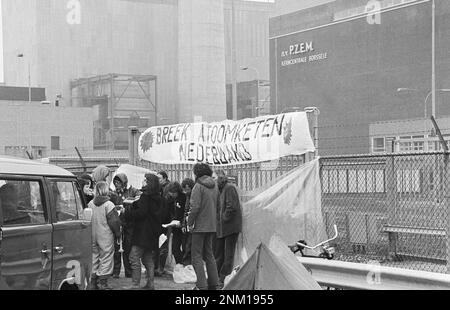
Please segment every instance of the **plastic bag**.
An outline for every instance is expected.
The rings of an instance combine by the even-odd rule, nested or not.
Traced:
[[[173,274],[174,282],[178,284],[195,284],[197,280],[195,272],[193,266],[190,265],[185,267],[179,264],[175,266]]]
[[[184,266],[179,264],[175,266],[173,274],[173,278],[175,283],[179,284],[183,284],[185,283],[184,274]]]

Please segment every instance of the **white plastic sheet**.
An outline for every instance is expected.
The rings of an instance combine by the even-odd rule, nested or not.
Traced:
[[[316,244],[326,239],[326,232],[321,209],[321,186],[319,172],[319,160],[314,160],[275,180],[263,188],[244,195],[243,212],[243,231],[239,241],[234,265],[242,265],[254,252],[260,243],[269,244],[273,236],[278,236],[282,242],[288,245],[300,240],[305,240],[310,244]]]

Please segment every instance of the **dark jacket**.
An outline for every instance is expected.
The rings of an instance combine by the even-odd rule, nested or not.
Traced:
[[[162,224],[159,217],[160,209],[162,205],[162,199],[159,194],[154,195],[150,195],[143,193],[138,201],[134,202],[132,206],[126,206],[125,216],[125,220],[132,223],[133,229],[131,244],[134,246],[138,246],[145,249],[152,250],[157,250],[159,247],[159,238],[162,233]]]
[[[242,212],[239,195],[236,187],[232,184],[226,183],[221,191],[219,201],[217,216],[217,238],[224,238],[233,234],[241,233],[242,229]]]
[[[128,187],[128,177],[124,174],[117,174],[114,179],[118,179],[122,182],[124,190],[118,191],[117,188],[114,192],[110,193],[111,199],[115,205],[123,205],[125,200],[132,198],[135,198],[141,195],[141,192],[137,189],[133,188],[132,186]],[[132,233],[130,223],[128,223],[123,213],[122,213],[120,217],[124,230],[127,230],[127,233],[130,234]]]
[[[128,186],[128,179],[126,175],[124,174],[119,174],[115,176],[114,180],[117,179],[121,181],[123,185],[124,190],[118,191],[117,189],[114,191],[117,195],[117,205],[123,205],[124,200],[126,200],[129,198],[134,198],[140,195],[140,191],[139,190],[132,187],[133,186]]]
[[[160,212],[161,224],[168,224],[175,220],[181,223],[183,222],[186,200],[186,194],[180,193],[177,199],[165,198],[163,200],[163,207]],[[163,229],[165,235],[167,230],[168,229]],[[182,229],[180,228],[172,228],[175,229]]]
[[[213,178],[205,176],[198,179],[192,191],[190,200],[191,210],[188,217],[188,226],[194,226],[193,233],[216,233],[217,226],[216,221],[217,206],[219,195],[219,190]]]

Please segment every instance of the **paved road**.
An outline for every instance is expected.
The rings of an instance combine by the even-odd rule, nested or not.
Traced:
[[[196,284],[176,284],[173,280],[173,275],[165,275],[162,277],[155,277],[155,290],[191,290]],[[120,279],[112,279],[110,285],[116,290],[123,290],[127,287],[131,285],[131,279],[125,278],[122,272]],[[145,286],[145,281],[144,277],[145,273],[143,273],[142,276],[141,286]]]

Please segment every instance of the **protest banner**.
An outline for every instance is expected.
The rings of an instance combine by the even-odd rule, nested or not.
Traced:
[[[310,133],[307,115],[304,111],[285,114],[266,116],[238,121],[227,121],[212,123],[189,123],[166,126],[152,127],[145,131],[139,139],[139,154],[141,159],[151,162],[162,164],[190,164],[201,162],[216,166],[223,166],[255,163],[275,160],[282,157],[292,155],[302,155],[309,152],[314,152],[315,148]]]

